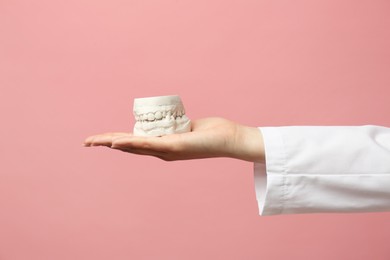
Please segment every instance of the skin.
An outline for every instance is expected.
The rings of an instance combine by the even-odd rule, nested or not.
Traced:
[[[212,118],[205,118],[193,121],[191,132],[180,134],[175,134],[158,137],[142,137],[134,136],[130,133],[122,132],[115,132],[92,135],[85,139],[83,145],[87,147],[104,146],[114,149],[134,154],[153,156],[166,161],[184,160],[221,157],[228,157],[253,162],[265,163],[265,155],[263,139],[261,133],[258,128],[246,126],[221,118],[214,117]]]

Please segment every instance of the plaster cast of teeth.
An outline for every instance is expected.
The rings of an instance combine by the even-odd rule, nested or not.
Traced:
[[[161,136],[170,134],[190,132],[191,130],[191,121],[185,114],[184,106],[179,96],[160,96],[156,97],[138,98],[134,99],[134,104],[133,111],[136,122],[134,126],[133,135],[138,136]]]

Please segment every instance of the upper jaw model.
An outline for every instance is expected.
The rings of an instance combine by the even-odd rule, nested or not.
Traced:
[[[161,136],[170,134],[190,132],[191,130],[191,122],[185,114],[184,106],[179,96],[165,96],[141,98],[134,99],[134,105],[133,110],[136,121],[133,132],[133,136]]]

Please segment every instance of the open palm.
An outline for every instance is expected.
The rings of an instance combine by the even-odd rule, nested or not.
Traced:
[[[167,161],[194,159],[217,157],[230,157],[249,161],[264,162],[264,149],[261,135],[259,130],[255,128],[244,126],[222,118],[204,118],[192,122],[192,127],[191,132],[180,134],[167,135],[160,137],[144,137],[134,136],[130,133],[116,132],[94,135],[87,138],[84,143],[85,146],[105,146],[127,152],[137,154],[154,156]]]

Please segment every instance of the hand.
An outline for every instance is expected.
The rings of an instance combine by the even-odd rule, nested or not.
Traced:
[[[94,135],[87,138],[84,143],[84,146],[104,146],[130,153],[154,156],[166,161],[182,160],[206,158],[219,157],[229,157],[254,162],[265,163],[265,156],[263,140],[261,133],[258,128],[245,126],[233,122],[222,118],[204,118],[192,122],[192,128],[191,132],[180,134],[167,135],[160,137],[144,137],[134,136],[130,133],[117,132]]]

